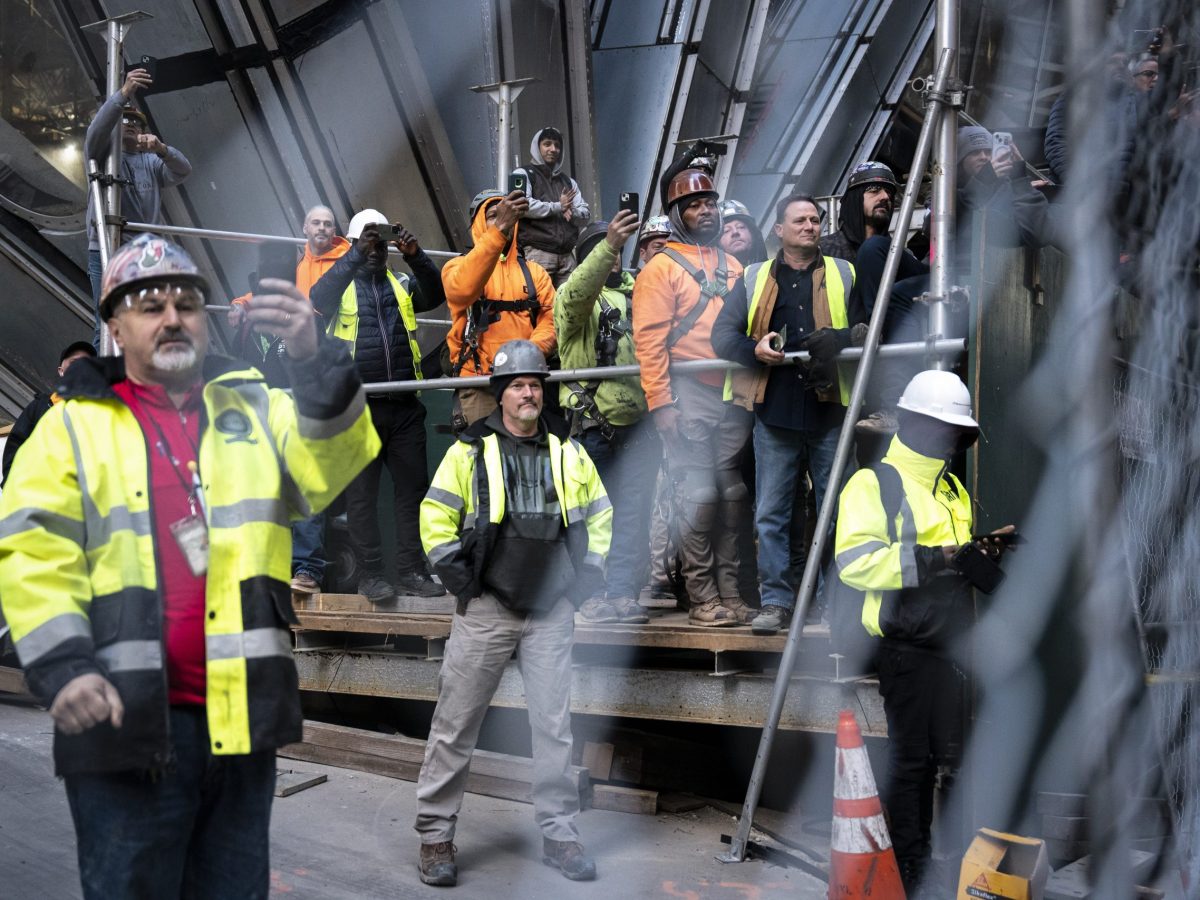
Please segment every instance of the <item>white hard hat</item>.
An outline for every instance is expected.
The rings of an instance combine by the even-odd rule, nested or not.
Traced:
[[[359,238],[364,228],[370,224],[390,225],[389,219],[376,209],[366,209],[355,214],[349,222],[346,235],[349,240],[355,240]]]
[[[918,373],[907,385],[897,404],[900,409],[928,416],[947,423],[964,427],[979,428],[978,423],[972,416],[971,398],[968,389],[958,376],[948,371],[930,370]]]

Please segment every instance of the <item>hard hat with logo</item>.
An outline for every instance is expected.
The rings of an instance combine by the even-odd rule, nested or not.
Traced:
[[[980,427],[972,415],[971,398],[966,386],[957,375],[947,371],[928,370],[919,373],[910,380],[897,404],[900,409],[930,417],[957,426],[973,428]]]
[[[507,195],[503,192],[495,189],[486,189],[477,193],[471,202],[469,210],[469,219],[473,222],[478,211],[481,206],[488,201],[494,199],[501,199]]]
[[[102,319],[106,321],[113,316],[115,303],[132,291],[156,284],[187,284],[196,287],[207,300],[210,286],[189,255],[178,245],[152,234],[143,234],[131,242],[120,248],[109,261],[102,276],[100,296],[100,311]]]
[[[599,220],[588,225],[580,233],[574,251],[577,262],[582,262],[601,239],[606,237],[609,221]]]
[[[732,199],[726,199],[721,202],[719,206],[723,221],[728,221],[732,219],[741,219],[752,225],[756,226],[756,222],[746,206],[740,202]]]
[[[494,385],[497,380],[524,375],[534,375],[545,379],[550,373],[544,354],[532,341],[521,339],[506,341],[498,350],[493,360],[493,369],[489,378]]]
[[[682,201],[700,195],[710,195],[714,197],[718,195],[711,176],[708,172],[698,168],[689,168],[680,172],[673,177],[668,187],[667,196],[667,204],[669,208]]]
[[[391,225],[387,217],[377,210],[369,208],[361,211],[354,215],[348,224],[346,236],[351,241],[357,240],[368,225]]]
[[[136,118],[139,121],[143,129],[147,127],[148,122],[146,114],[139,108],[137,107],[132,99],[127,99],[122,106],[122,117]]]
[[[666,216],[659,215],[648,218],[642,227],[638,236],[638,248],[646,241],[658,237],[670,238],[672,231],[670,219]]]
[[[848,189],[854,188],[861,185],[880,184],[894,191],[898,189],[899,185],[891,168],[885,164],[875,161],[868,161],[855,167],[850,176],[847,185]]]

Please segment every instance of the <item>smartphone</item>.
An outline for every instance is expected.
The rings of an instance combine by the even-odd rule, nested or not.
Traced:
[[[971,542],[978,542],[988,540],[998,540],[1006,547],[1026,544],[1025,538],[1018,532],[1014,531],[1009,533],[991,534],[982,534],[972,535]]]
[[[970,584],[983,593],[992,594],[1004,580],[1005,573],[989,556],[973,543],[963,544],[955,554],[950,564],[950,568],[964,577]]]
[[[145,69],[152,80],[156,79],[157,75],[157,58],[149,55],[142,55],[136,67]]]
[[[525,194],[527,187],[527,175],[523,172],[511,172],[508,178],[507,193],[510,194],[515,191],[519,191]]]
[[[260,244],[258,248],[256,293],[263,292],[260,286],[263,279],[274,278],[294,283],[296,276],[297,254],[296,248],[290,244],[272,243]]]
[[[770,345],[771,349],[777,352],[782,352],[787,343],[787,325],[785,323],[771,340]]]
[[[630,211],[636,215],[640,215],[640,199],[638,193],[626,192],[622,192],[619,196],[619,211]]]

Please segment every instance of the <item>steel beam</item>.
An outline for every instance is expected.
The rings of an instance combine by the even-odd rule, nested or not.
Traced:
[[[761,727],[763,713],[770,699],[773,681],[769,675],[731,674],[715,679],[709,670],[646,669],[577,665],[572,668],[572,713],[579,714],[677,721],[756,728]],[[345,650],[299,649],[295,654],[301,690],[428,701],[437,700],[440,660],[392,652],[367,650]],[[804,676],[794,678],[778,725],[783,730],[834,733],[840,709],[854,707],[865,736],[886,737],[886,722],[876,682],[837,683],[827,678]],[[491,703],[494,707],[526,709],[524,688],[516,663],[509,661]]]

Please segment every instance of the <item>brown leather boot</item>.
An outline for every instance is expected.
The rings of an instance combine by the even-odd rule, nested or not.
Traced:
[[[747,604],[738,596],[731,597],[722,597],[720,601],[722,605],[732,613],[738,624],[748,624],[757,616],[758,611]]]
[[[558,869],[566,878],[576,881],[589,881],[596,879],[596,869],[594,860],[585,854],[581,844],[571,841],[562,842],[544,838],[543,843],[543,863]]]
[[[692,606],[689,612],[689,624],[711,627],[736,626],[739,622],[733,612],[722,604],[720,600],[714,599],[706,603]]]
[[[436,886],[455,886],[457,882],[457,867],[455,861],[456,847],[449,841],[430,844],[422,843],[420,847],[419,872],[420,880],[427,885]]]

